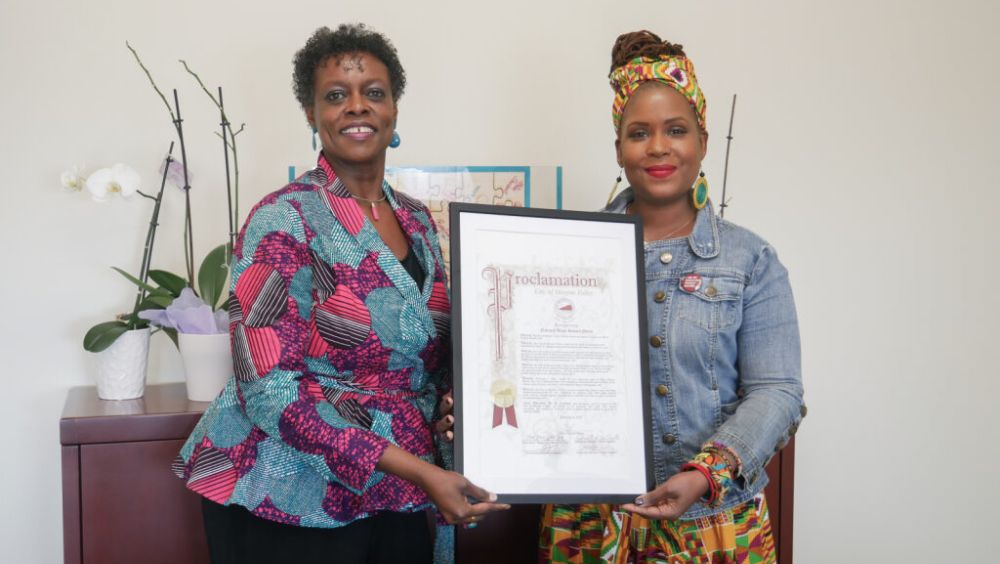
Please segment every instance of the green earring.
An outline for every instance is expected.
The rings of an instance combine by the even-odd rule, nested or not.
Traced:
[[[704,172],[700,172],[698,178],[692,188],[691,197],[694,208],[700,210],[707,205],[709,188]]]

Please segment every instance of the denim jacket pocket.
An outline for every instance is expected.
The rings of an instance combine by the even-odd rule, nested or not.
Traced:
[[[700,285],[694,291],[686,291],[682,287],[678,293],[677,314],[678,319],[692,323],[708,331],[715,331],[732,327],[740,323],[742,316],[742,297],[745,284],[743,280],[733,275],[696,274],[701,276]]]

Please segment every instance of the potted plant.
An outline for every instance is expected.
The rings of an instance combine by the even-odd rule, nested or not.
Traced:
[[[232,373],[232,361],[228,323],[227,302],[223,299],[228,273],[228,245],[223,243],[208,253],[198,270],[198,292],[188,286],[183,278],[173,275],[170,290],[178,293],[164,309],[149,309],[139,312],[139,317],[174,334],[184,365],[188,399],[192,401],[212,401],[224,387]]]
[[[160,188],[155,196],[143,192],[140,188],[141,179],[138,173],[128,165],[120,164],[98,170],[85,179],[78,167],[62,174],[62,183],[66,188],[77,191],[87,190],[95,201],[102,202],[116,195],[127,198],[137,195],[154,201],[138,276],[134,276],[119,268],[112,268],[139,286],[131,311],[117,315],[114,320],[98,323],[85,334],[83,342],[84,349],[98,355],[96,380],[98,396],[103,399],[121,400],[142,397],[145,385],[150,331],[149,323],[140,317],[141,312],[166,307],[179,295],[163,284],[172,274],[151,270],[150,266],[161,204],[168,171],[172,162],[171,154],[173,147],[172,143],[164,164],[164,172]],[[157,286],[149,285],[149,280],[153,281]]]
[[[102,200],[117,192],[126,197],[137,194],[155,201],[139,273],[136,277],[121,269],[114,269],[136,285],[137,295],[132,311],[117,316],[115,320],[101,323],[90,329],[84,339],[84,349],[99,354],[98,395],[104,399],[126,399],[143,395],[151,324],[162,329],[180,349],[187,375],[189,399],[206,402],[214,397],[232,373],[226,308],[228,304],[223,298],[238,212],[239,172],[236,149],[236,137],[243,129],[234,130],[224,112],[221,87],[216,99],[184,61],[180,61],[220,111],[221,133],[225,156],[229,233],[229,242],[210,251],[198,270],[197,291],[194,267],[190,185],[178,92],[173,90],[173,108],[134,49],[126,42],[127,47],[166,107],[176,131],[181,153],[179,162],[167,157],[159,193],[154,197],[139,191],[137,173],[121,165],[99,171],[84,181],[76,169],[63,174],[63,184],[79,191],[85,185],[95,198]],[[185,200],[184,227],[184,250],[186,278],[167,271],[149,269],[164,186],[168,179],[183,190]],[[232,158],[233,183],[230,176],[230,154]]]

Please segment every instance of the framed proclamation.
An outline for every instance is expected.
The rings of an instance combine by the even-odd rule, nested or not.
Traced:
[[[626,215],[537,209],[453,202],[450,207],[453,366],[455,406],[455,469],[508,503],[625,503],[654,488],[648,380],[642,234],[638,218]]]

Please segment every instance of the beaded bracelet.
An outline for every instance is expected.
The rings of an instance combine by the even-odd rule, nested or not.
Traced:
[[[723,456],[733,471],[734,478],[742,475],[743,471],[743,464],[738,454],[725,444],[717,441],[705,443],[702,447],[702,451],[709,452],[715,452]]]

